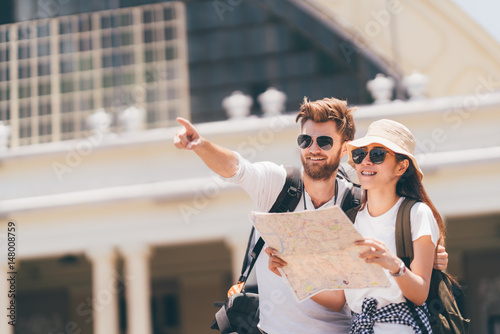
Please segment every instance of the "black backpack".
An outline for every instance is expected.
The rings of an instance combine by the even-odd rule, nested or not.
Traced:
[[[220,307],[211,326],[211,329],[219,330],[222,334],[236,333],[241,334],[259,334],[261,333],[257,326],[259,319],[259,310],[258,287],[255,271],[252,270],[265,242],[262,238],[255,242],[255,230],[253,226],[247,244],[246,256],[243,263],[240,277],[237,284],[231,288],[232,294],[225,303],[220,302],[214,303],[214,307]],[[269,212],[273,213],[288,212],[294,211],[298,204],[302,195],[302,185],[301,168],[286,166],[287,176],[286,181],[281,191]],[[348,187],[342,200],[340,205],[345,212],[360,204],[362,192],[360,186],[351,182],[342,166],[338,167],[337,178],[348,180]]]
[[[432,333],[449,334],[456,333],[465,334],[469,332],[469,326],[470,320],[463,317],[455,299],[463,296],[463,291],[456,281],[446,273],[439,270],[433,269],[428,297],[426,301],[429,311],[428,317],[432,328]],[[396,241],[397,256],[402,259],[408,269],[414,257],[411,230],[411,209],[418,201],[414,199],[406,198],[401,204],[397,214],[395,235]],[[411,301],[407,300],[409,307],[423,334],[429,334],[416,312],[415,306]],[[358,211],[356,207],[346,213],[353,223],[354,223]]]

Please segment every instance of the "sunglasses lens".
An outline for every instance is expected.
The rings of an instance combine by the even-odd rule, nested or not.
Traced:
[[[298,136],[297,140],[298,146],[302,149],[304,149],[310,146],[311,144],[311,140],[312,140],[311,136],[303,134],[302,134]]]
[[[320,136],[316,139],[318,145],[321,149],[326,151],[330,150],[333,146],[333,140],[331,137],[325,136]]]
[[[356,164],[360,164],[363,160],[365,157],[367,153],[366,151],[360,148],[357,148],[352,151],[352,158],[354,163]]]
[[[370,151],[370,159],[372,163],[377,164],[382,164],[385,159],[387,152],[386,150],[382,149],[375,148]]]

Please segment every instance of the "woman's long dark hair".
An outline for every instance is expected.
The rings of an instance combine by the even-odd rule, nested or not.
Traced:
[[[413,164],[412,160],[406,156],[401,154],[396,154],[397,161],[408,160],[409,162],[409,166],[407,170],[399,180],[396,186],[396,192],[399,196],[403,196],[418,200],[427,205],[431,210],[439,228],[440,234],[437,244],[444,246],[445,242],[445,226],[442,218],[426,192]],[[444,272],[442,273],[448,278],[449,282],[446,283],[451,291],[450,286],[454,284],[461,290],[460,284],[458,282],[454,277]]]

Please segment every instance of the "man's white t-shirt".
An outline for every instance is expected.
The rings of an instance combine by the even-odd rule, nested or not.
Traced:
[[[369,213],[366,207],[357,214],[354,226],[360,233],[363,236],[377,239],[383,242],[393,254],[397,254],[395,236],[395,229],[397,214],[400,206],[405,198],[401,197],[395,205],[388,212],[376,217],[372,217]],[[347,303],[351,310],[357,313],[361,313],[363,300],[368,297],[374,297],[378,302],[378,309],[392,303],[401,303],[406,301],[406,300],[395,280],[390,274],[388,270],[384,269],[385,274],[391,283],[390,287],[384,288],[348,289],[344,290]],[[414,241],[423,236],[430,235],[432,242],[436,245],[439,238],[439,228],[430,208],[425,203],[417,202],[412,208],[410,212],[412,241]],[[375,333],[393,334],[402,333],[413,333],[412,328],[408,326],[384,323],[375,323],[374,330]]]
[[[264,331],[270,334],[283,334],[304,333],[325,334],[348,333],[350,322],[350,310],[345,306],[341,312],[335,312],[324,307],[309,299],[300,303],[297,302],[289,288],[282,278],[271,272],[268,268],[268,255],[262,251],[257,260],[255,265],[259,291],[260,317],[259,327]],[[224,180],[240,185],[250,196],[260,212],[268,212],[271,208],[285,183],[286,177],[286,171],[284,167],[270,162],[251,163],[235,152],[239,161],[239,170],[235,175]],[[307,210],[314,210],[314,206],[309,195],[305,191],[295,211],[304,210],[304,198]],[[346,189],[346,180],[338,179],[338,204],[340,204]],[[335,196],[333,198],[318,209],[322,209],[334,206]]]

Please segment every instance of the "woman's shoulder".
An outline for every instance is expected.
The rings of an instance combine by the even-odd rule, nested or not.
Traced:
[[[411,209],[411,213],[414,214],[412,213],[430,214],[432,215],[432,211],[430,207],[427,204],[420,201],[419,201],[415,203]]]
[[[417,202],[412,208],[410,213],[412,236],[412,240],[414,241],[421,237],[421,236],[430,235],[433,243],[436,245],[438,241],[440,233],[438,225],[433,213],[430,207],[426,204],[421,202]]]

